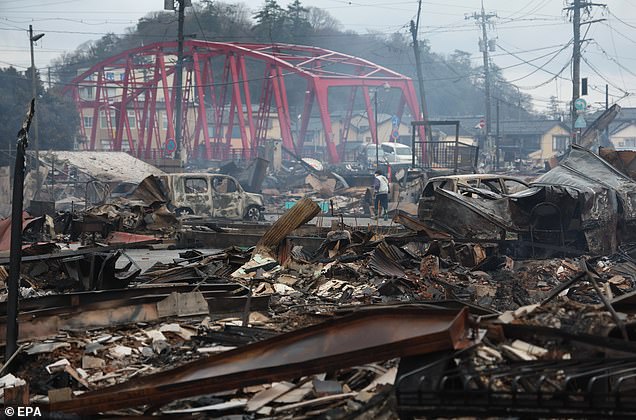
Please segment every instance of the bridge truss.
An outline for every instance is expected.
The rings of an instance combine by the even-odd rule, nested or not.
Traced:
[[[283,147],[296,152],[302,151],[311,116],[319,115],[329,162],[340,162],[330,111],[330,102],[338,89],[347,99],[338,140],[346,142],[349,135],[354,107],[359,94],[367,117],[374,115],[372,96],[374,89],[385,88],[399,91],[397,109],[390,111],[401,119],[407,106],[414,119],[421,115],[412,79],[363,59],[320,48],[300,45],[235,43],[188,40],[184,42],[182,122],[182,146],[189,157],[199,159],[227,159],[230,152],[232,136],[240,132],[240,153],[243,158],[251,158],[267,138],[272,119],[277,119]],[[126,150],[142,159],[164,154],[175,145],[168,144],[175,136],[175,109],[176,87],[173,82],[176,65],[177,42],[163,42],[129,50],[99,62],[77,76],[64,90],[74,98],[82,118],[83,149],[92,150],[106,148],[113,150]],[[303,95],[297,119],[290,114],[289,95]],[[368,118],[370,134],[375,140],[377,127],[373,118]]]

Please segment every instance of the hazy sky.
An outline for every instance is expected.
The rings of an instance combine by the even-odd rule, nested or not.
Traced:
[[[571,46],[566,46],[572,37],[572,26],[563,12],[564,0],[484,0],[486,12],[497,13],[488,36],[497,39],[497,51],[491,54],[493,61],[504,70],[505,77],[524,92],[532,95],[537,109],[544,109],[550,96],[554,95],[565,104],[571,97],[571,68],[567,67],[572,53]],[[22,70],[30,65],[28,25],[32,24],[36,33],[47,33],[34,48],[36,65],[44,76],[51,60],[87,41],[97,39],[107,32],[121,34],[149,12],[163,9],[163,0],[27,0],[17,1],[0,0],[0,67],[14,66]],[[590,40],[584,44],[582,76],[587,77],[592,88],[587,102],[599,106],[604,102],[605,83],[609,84],[610,102],[618,100],[622,106],[636,106],[636,0],[607,0],[608,8],[595,8],[590,19],[606,19],[601,22],[582,26],[582,33]],[[458,48],[471,53],[475,66],[482,63],[477,43],[481,32],[474,20],[465,18],[481,8],[480,0],[423,1],[419,38],[428,40],[433,51],[446,54]],[[302,4],[324,8],[342,23],[343,28],[363,33],[371,31],[389,34],[397,31],[408,33],[408,22],[416,17],[418,0],[305,0]],[[262,6],[263,0],[241,2],[253,11]],[[290,0],[278,0],[281,6],[286,6]],[[562,70],[559,77],[554,76]]]

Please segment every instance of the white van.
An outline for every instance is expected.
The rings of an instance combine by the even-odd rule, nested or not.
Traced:
[[[412,163],[412,152],[410,147],[406,145],[400,143],[390,142],[386,142],[381,144],[381,148],[384,153],[384,158],[386,162],[391,163]]]

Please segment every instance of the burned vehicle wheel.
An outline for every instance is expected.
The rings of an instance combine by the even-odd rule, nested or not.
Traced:
[[[183,216],[192,215],[194,214],[193,210],[189,208],[177,208],[175,211],[176,216],[179,217]]]
[[[250,206],[247,210],[245,214],[245,219],[248,220],[254,221],[258,221],[263,219],[263,216],[261,211],[258,207],[254,206]]]

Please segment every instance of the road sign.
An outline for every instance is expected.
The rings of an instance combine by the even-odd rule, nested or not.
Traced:
[[[587,103],[583,98],[579,98],[574,101],[574,108],[577,110],[581,111],[586,109],[587,107]]]
[[[166,141],[166,145],[165,147],[167,152],[171,153],[175,151],[177,146],[175,139],[174,139],[171,138]]]
[[[392,116],[392,124],[394,127],[399,125],[399,120],[398,116],[394,116],[396,115]]]
[[[583,117],[582,115],[579,115],[575,122],[574,128],[586,128],[587,126],[586,121]]]
[[[391,137],[395,140],[399,138],[399,132],[397,128],[394,128],[392,132]]]

